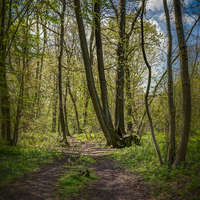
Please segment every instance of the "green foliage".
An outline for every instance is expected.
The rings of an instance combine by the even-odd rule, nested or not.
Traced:
[[[81,154],[79,154],[79,158],[73,157],[77,160],[74,162],[70,162],[71,164],[70,168],[67,163],[66,167],[66,171],[65,173],[59,180],[60,188],[59,186],[58,193],[61,195],[66,198],[72,195],[77,195],[74,193],[76,193],[82,189],[83,189],[84,186],[90,184],[92,179],[93,180],[94,180],[98,178],[93,172],[90,168],[91,164],[95,163],[96,161],[92,158],[89,156],[85,156]],[[90,173],[86,176],[84,176],[81,172],[85,171],[85,170],[89,172]]]
[[[75,136],[77,140],[82,141],[95,142],[93,141],[100,142],[106,142],[105,136],[104,136],[102,132],[92,133],[88,132],[90,133],[78,134],[73,135]]]
[[[138,173],[153,187],[154,195],[158,199],[165,195],[167,200],[173,198],[177,199],[181,199],[189,197],[191,199],[198,199],[200,196],[200,159],[200,150],[199,148],[200,144],[200,140],[198,136],[191,136],[188,147],[187,161],[187,165],[176,168],[178,169],[173,169],[169,168],[168,164],[161,166],[158,161],[151,139],[150,134],[143,136],[142,141],[142,146],[137,146],[135,145],[129,148],[117,150],[114,153],[111,157],[117,160],[119,165],[124,166],[127,170]],[[156,133],[158,144],[160,145],[161,153],[165,155],[166,144],[163,142],[165,137],[163,133]]]
[[[62,154],[62,150],[58,144],[57,138],[57,134],[50,133],[46,133],[46,135],[42,135],[38,133],[29,133],[24,134],[19,146],[17,147],[6,146],[1,143],[0,146],[0,187],[4,186],[11,181],[17,179],[44,164],[52,161],[52,159],[61,158]]]

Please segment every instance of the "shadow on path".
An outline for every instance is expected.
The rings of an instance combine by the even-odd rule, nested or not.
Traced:
[[[74,160],[74,155],[82,154],[91,156],[97,161],[91,168],[100,179],[91,182],[90,186],[85,186],[84,189],[73,196],[67,199],[72,200],[141,200],[147,200],[151,199],[150,196],[149,188],[143,184],[143,182],[140,177],[131,173],[125,172],[122,168],[114,166],[114,161],[106,158],[102,155],[112,153],[113,149],[103,149],[101,144],[92,142],[79,142],[74,140],[74,138],[70,138],[69,140],[71,147],[65,149],[65,157],[61,159],[57,160],[50,164],[46,167],[37,171],[38,172],[33,172],[17,181],[8,185],[3,191],[0,191],[0,200],[39,200],[66,199],[65,197],[58,196],[56,193],[58,185],[58,180],[61,175],[65,172],[64,164],[67,163],[69,158],[70,158],[73,163]]]

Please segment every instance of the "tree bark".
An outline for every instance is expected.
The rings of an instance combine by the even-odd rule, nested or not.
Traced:
[[[6,45],[4,40],[5,38],[5,34],[4,36],[5,31],[5,27],[6,17],[5,19],[6,13],[6,0],[2,0],[1,5],[1,15],[0,34],[0,85],[1,105],[1,113],[2,117],[1,126],[1,133],[3,138],[7,139],[8,146],[9,145],[11,145],[11,131],[10,112],[10,100],[7,83],[6,68],[5,57],[6,59]]]
[[[28,33],[27,27],[24,27],[23,30],[23,34],[24,34],[23,38],[22,49],[22,67],[20,83],[19,93],[17,106],[17,110],[16,115],[14,128],[13,145],[16,146],[17,146],[18,140],[19,129],[20,121],[22,113],[23,105],[24,92],[24,88],[25,80],[24,80],[27,73],[28,66],[27,49],[28,40],[27,35],[27,31]],[[26,24],[27,26],[28,24],[28,18]]]
[[[188,68],[188,63],[187,48],[184,35],[184,31],[182,21],[181,4],[180,0],[174,0],[175,20],[177,33],[178,43],[179,44],[180,62],[181,75],[182,89],[183,100],[182,109],[183,112],[182,117],[182,127],[180,136],[179,141],[177,152],[174,163],[173,162],[173,167],[175,167],[180,164],[185,162],[188,142],[190,129],[191,115],[191,97],[190,84]]]
[[[58,93],[59,99],[59,109],[60,119],[62,135],[62,139],[69,147],[69,143],[67,142],[65,126],[65,123],[63,111],[62,94],[62,58],[63,54],[64,36],[64,17],[66,6],[65,0],[62,1],[63,5],[62,13],[60,15],[61,25],[60,42],[60,54],[58,58],[58,83],[59,95]]]
[[[54,84],[53,87],[54,87],[53,90],[53,104],[52,102],[53,107],[52,110],[53,108],[52,115],[52,132],[56,132],[56,121],[57,117],[56,119],[57,111],[58,100],[57,91],[57,77],[55,77],[57,75],[54,75]]]
[[[80,134],[80,126],[79,119],[78,110],[76,105],[76,101],[71,91],[70,84],[68,80],[67,83],[68,81],[67,85],[69,92],[70,97],[71,97],[72,102],[74,106],[75,115],[76,117],[77,129],[77,133]]]
[[[66,82],[66,91],[64,97],[64,112],[65,120],[66,134],[68,136],[70,136],[68,125],[67,112],[67,107],[66,103],[67,99],[67,80]]]
[[[133,132],[133,124],[131,120],[130,122],[130,118],[133,118],[132,100],[131,87],[130,74],[130,70],[128,64],[128,55],[130,51],[129,50],[129,41],[134,29],[136,23],[142,8],[142,5],[137,11],[137,12],[134,17],[132,23],[131,27],[129,31],[126,35],[126,48],[125,63],[125,87],[127,102],[127,111],[126,115],[129,120],[127,123],[127,128],[126,128],[129,133]]]
[[[47,21],[46,19],[43,27],[44,37],[43,41],[42,54],[39,68],[38,75],[38,81],[37,85],[38,83],[37,90],[37,97],[36,101],[37,99],[36,106],[37,104],[37,109],[36,114],[37,112],[37,117],[40,117],[41,113],[40,98],[41,90],[42,74],[43,71],[44,57],[46,47],[47,39],[47,34],[46,27]],[[42,19],[41,17],[41,21],[42,23]],[[47,12],[46,13],[47,15]]]
[[[172,41],[171,28],[169,12],[167,4],[167,0],[163,0],[163,2],[166,18],[167,31],[168,39],[168,43],[167,62],[168,80],[168,97],[169,115],[169,139],[168,152],[168,156],[167,161],[171,164],[173,163],[175,155],[175,109],[174,104],[173,85],[173,81],[172,66],[171,62],[172,50]]]
[[[156,140],[155,136],[154,131],[152,120],[149,109],[148,102],[148,98],[149,92],[151,81],[151,67],[148,62],[146,56],[144,45],[144,40],[143,23],[143,17],[145,5],[145,0],[142,1],[142,5],[141,22],[141,31],[142,45],[142,49],[143,57],[149,72],[148,77],[148,83],[146,92],[145,97],[145,102],[146,110],[150,125],[152,138],[157,155],[158,158],[161,165],[163,165],[162,157],[161,156]]]
[[[80,41],[84,63],[86,74],[87,79],[87,83],[90,95],[93,103],[94,109],[101,127],[105,136],[107,141],[107,145],[110,146],[116,147],[117,140],[117,136],[112,128],[109,124],[104,113],[99,100],[95,86],[92,71],[87,45],[84,27],[82,18],[80,4],[80,0],[74,0],[74,2],[76,17],[78,28]]]
[[[132,98],[131,91],[131,87],[130,74],[130,70],[128,65],[126,61],[125,72],[125,88],[127,101],[126,106],[127,104],[127,110],[126,115],[128,119],[127,125],[126,129],[128,133],[134,132],[133,131],[133,126],[132,119],[130,122],[130,118],[132,118],[132,105],[131,98],[132,100],[131,96]]]
[[[95,35],[97,52],[98,70],[100,83],[101,95],[101,99],[103,107],[104,112],[108,122],[111,125],[109,126],[113,126],[109,110],[107,94],[107,88],[105,76],[104,69],[103,55],[102,44],[101,34],[100,17],[100,3],[101,0],[98,1],[95,1],[94,6],[94,12],[96,13],[95,18]]]
[[[84,129],[87,123],[87,110],[89,102],[90,96],[89,95],[88,88],[87,90],[85,80],[83,77],[84,92],[84,98],[83,113],[83,120],[82,129]]]
[[[125,135],[124,120],[124,72],[125,52],[125,8],[126,0],[119,0],[119,4],[118,23],[118,33],[119,37],[117,53],[118,60],[117,65],[116,79],[115,88],[115,99],[114,118],[114,123],[115,131],[122,137],[124,133]]]

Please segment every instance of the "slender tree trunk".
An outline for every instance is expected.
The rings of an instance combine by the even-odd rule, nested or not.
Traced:
[[[142,1],[142,5],[141,22],[141,27],[142,49],[143,56],[149,72],[148,81],[147,89],[146,91],[145,98],[145,102],[146,110],[150,125],[152,138],[157,155],[158,158],[161,165],[163,165],[162,157],[161,156],[156,140],[155,136],[154,131],[152,120],[149,109],[148,102],[148,98],[149,92],[151,81],[151,67],[148,62],[146,56],[144,45],[144,40],[143,23],[143,17],[145,5],[145,0]]]
[[[2,118],[1,125],[1,133],[3,138],[7,139],[8,145],[11,145],[11,131],[10,112],[10,100],[7,83],[6,70],[6,64],[5,60],[6,52],[6,45],[4,40],[5,38],[5,34],[4,36],[5,30],[5,24],[6,18],[5,20],[6,12],[6,0],[2,0],[1,3],[1,15],[0,34],[0,85],[1,111]]]
[[[15,123],[14,130],[13,145],[16,146],[17,146],[18,139],[19,127],[21,115],[23,104],[24,88],[24,78],[26,61],[25,58],[25,52],[23,52],[24,56],[23,54],[23,66],[21,74],[21,78],[20,87],[18,100],[17,109]]]
[[[84,107],[83,112],[83,122],[82,126],[83,130],[86,125],[87,121],[87,110],[89,102],[89,100],[90,98],[88,89],[86,87],[86,83],[84,78],[83,76],[84,92],[84,104],[83,109]],[[94,40],[95,32],[94,24],[92,24],[91,29],[91,33],[89,46],[90,58],[91,66],[93,66],[94,55],[93,44]],[[93,21],[94,23],[94,18]]]
[[[111,125],[109,126],[113,126],[109,110],[107,94],[107,88],[105,76],[104,69],[103,55],[102,44],[101,35],[100,18],[100,4],[101,0],[98,1],[100,2],[95,1],[94,6],[94,12],[96,13],[95,18],[95,33],[97,53],[98,69],[100,83],[101,95],[101,99],[103,107],[104,112],[108,122]]]
[[[175,156],[175,109],[174,105],[173,86],[173,78],[171,61],[172,49],[172,40],[171,29],[170,18],[167,4],[167,0],[163,0],[164,9],[165,11],[167,28],[168,42],[168,46],[167,61],[168,79],[168,96],[169,114],[169,139],[168,156],[167,161],[171,164],[172,164]]]
[[[174,163],[173,162],[173,167],[175,167],[180,164],[185,162],[188,142],[190,129],[191,115],[191,97],[190,84],[188,68],[188,63],[187,48],[184,35],[184,31],[182,21],[181,4],[180,0],[174,0],[175,19],[177,34],[178,41],[179,45],[180,61],[181,74],[182,90],[183,99],[182,110],[183,111],[182,118],[182,127],[180,136],[179,141],[177,152]]]
[[[129,67],[126,61],[125,72],[125,88],[126,92],[127,104],[127,112],[126,114],[128,119],[127,126],[127,132],[129,132],[129,133],[133,132],[133,125],[132,120],[130,120],[132,117],[132,101],[130,100],[132,100],[131,96],[132,98],[131,92],[131,88],[130,73]]]
[[[80,134],[80,126],[79,119],[78,110],[76,105],[76,101],[71,91],[69,80],[67,84],[68,86],[69,94],[71,98],[72,102],[74,106],[75,115],[76,117],[77,129],[77,133]]]
[[[65,120],[66,134],[68,136],[70,136],[68,125],[67,112],[67,108],[66,104],[67,98],[67,80],[66,82],[66,91],[64,97],[64,112]]]
[[[41,58],[40,65],[38,73],[38,83],[37,96],[37,100],[36,98],[37,102],[36,101],[37,108],[37,112],[36,112],[38,117],[40,117],[41,113],[40,98],[41,91],[42,75],[43,70],[44,58],[45,51],[46,47],[47,39],[47,35],[46,26],[47,22],[45,19],[45,25],[43,27],[44,37],[43,41],[42,54]],[[42,23],[42,18],[41,21]]]
[[[87,123],[87,110],[89,102],[90,97],[89,99],[89,93],[87,88],[86,87],[85,79],[83,77],[84,91],[84,98],[83,113],[83,121],[82,128],[84,129]]]
[[[38,107],[37,103],[39,100],[38,101],[39,95],[39,76],[40,60],[39,62],[40,47],[39,42],[40,44],[40,38],[39,33],[40,35],[39,26],[39,15],[38,10],[36,13],[37,17],[36,15],[37,20],[36,24],[37,40],[37,56],[36,73],[35,77],[36,75],[36,81],[35,85],[36,83],[35,90],[35,107],[36,105],[35,110],[35,118],[39,117],[38,116],[38,109],[37,105]]]
[[[58,99],[57,92],[57,76],[56,78],[54,74],[54,82],[53,97],[53,104],[52,102],[53,107],[52,110],[53,108],[52,117],[52,132],[56,132],[56,124],[57,116],[56,118],[57,112]]]
[[[5,20],[5,11],[6,5],[5,7],[6,0],[2,0],[1,5],[1,18],[0,35],[0,79],[1,77],[0,81],[1,99],[1,113],[2,117],[1,124],[1,134],[3,138],[6,138],[7,133],[6,132],[6,122],[5,118],[6,114],[5,103],[5,92],[7,88],[5,88],[6,71],[5,70],[5,45],[3,40],[4,38]]]
[[[141,6],[137,11],[137,12],[134,17],[132,23],[131,27],[129,31],[126,35],[126,51],[124,63],[125,67],[125,87],[127,102],[127,111],[126,115],[129,120],[127,123],[127,132],[133,132],[133,124],[131,118],[133,118],[132,100],[131,87],[130,75],[130,71],[128,63],[128,56],[130,52],[129,47],[129,41],[134,29],[136,23],[142,8]]]
[[[60,14],[61,26],[60,43],[60,54],[58,58],[58,83],[59,95],[58,93],[59,99],[59,106],[60,120],[61,124],[62,138],[66,144],[67,145],[69,145],[69,143],[67,142],[65,126],[64,114],[63,113],[62,95],[62,57],[63,53],[64,37],[64,17],[66,6],[65,0],[62,1],[63,5],[62,13]]]
[[[114,118],[114,123],[115,131],[122,137],[124,133],[125,135],[124,120],[124,72],[125,52],[125,8],[126,0],[119,0],[119,4],[118,23],[118,29],[119,39],[118,44],[117,55],[118,59],[116,76],[115,91],[115,99]]]

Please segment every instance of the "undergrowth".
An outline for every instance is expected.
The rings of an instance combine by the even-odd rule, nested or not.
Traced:
[[[187,155],[187,165],[178,167],[174,169],[169,168],[168,164],[166,162],[162,167],[159,163],[151,138],[150,133],[142,137],[141,145],[139,146],[134,145],[130,148],[126,148],[114,151],[113,155],[111,157],[117,160],[119,165],[123,165],[127,170],[140,174],[144,178],[148,184],[152,186],[153,191],[152,195],[156,197],[156,199],[187,199],[196,200],[200,199],[200,138],[196,135],[191,136],[189,141]],[[166,155],[166,148],[165,135],[161,133],[156,133],[157,141],[159,145],[163,159]]]
[[[92,131],[92,133],[76,134],[73,135],[75,136],[77,140],[82,141],[95,142],[93,141],[98,142],[105,142],[106,144],[106,140],[104,135],[100,132],[94,133]]]
[[[35,132],[31,132],[23,134],[23,137],[19,138],[19,143],[17,147],[9,146],[4,145],[2,141],[0,144],[0,187],[3,187],[13,180],[17,179],[33,170],[38,168],[45,163],[49,163],[56,158],[61,158],[63,154],[58,139],[58,134],[49,132],[43,134]]]
[[[58,182],[60,186],[59,187],[58,191],[57,191],[59,195],[58,196],[60,199],[60,196],[66,198],[72,195],[74,196],[81,190],[83,190],[84,186],[87,185],[91,184],[91,180],[93,180],[98,179],[98,178],[90,168],[92,164],[96,162],[94,159],[89,156],[87,156],[79,154],[78,158],[77,159],[74,155],[75,161],[71,162],[69,159],[70,167],[68,163],[66,166],[65,174],[60,178]]]
[[[143,177],[147,184],[152,186],[153,195],[157,199],[179,199],[200,200],[200,140],[198,134],[192,135],[191,134],[188,145],[187,158],[187,166],[181,166],[176,169],[171,169],[166,162],[163,166],[160,165],[153,145],[150,133],[148,133],[142,137],[139,147],[134,144],[130,147],[115,150],[110,157],[116,160],[119,166],[123,166],[127,170],[139,174]],[[160,148],[163,159],[165,160],[166,154],[166,135],[162,133],[156,133],[156,138]],[[79,140],[93,141],[100,142],[106,142],[102,133],[94,134],[92,132],[91,137],[87,137],[83,134],[77,136]]]

